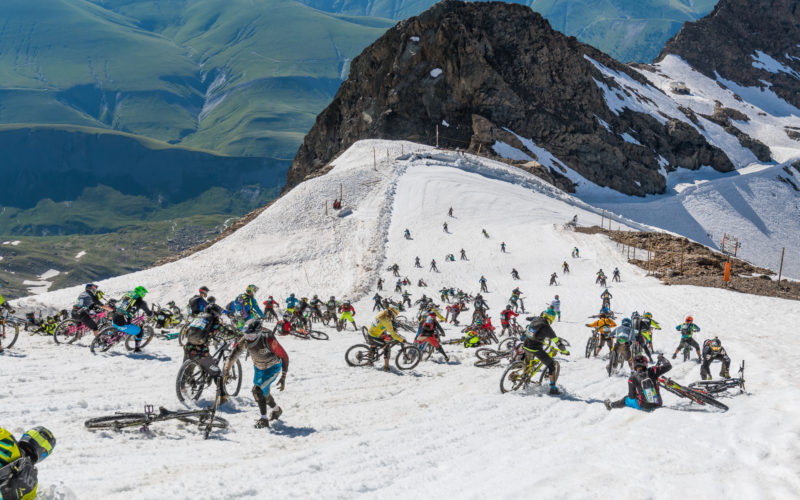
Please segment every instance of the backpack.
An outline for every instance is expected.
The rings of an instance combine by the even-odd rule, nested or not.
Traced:
[[[195,317],[192,321],[187,329],[187,343],[198,345],[202,345],[208,342],[207,330],[212,319],[210,314],[206,313],[202,313]]]
[[[650,404],[659,405],[661,404],[660,398],[656,386],[655,382],[649,377],[645,377],[641,382],[642,392],[642,399]]]
[[[131,292],[128,292],[123,298],[123,299],[116,304],[116,310],[126,316],[130,318],[133,314],[132,310],[136,307],[135,303],[140,299]]]

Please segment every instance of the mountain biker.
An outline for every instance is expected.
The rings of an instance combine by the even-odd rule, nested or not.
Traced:
[[[206,306],[208,305],[206,298],[209,292],[209,288],[206,286],[201,286],[198,291],[198,294],[194,296],[189,300],[188,305],[192,315],[196,315],[204,311]]]
[[[562,272],[565,274],[569,273],[570,271],[567,261],[564,261],[562,264]]]
[[[134,290],[126,293],[121,300],[118,301],[112,317],[112,324],[116,329],[134,337],[135,343],[134,353],[141,352],[140,346],[143,336],[143,332],[140,326],[131,324],[131,321],[140,309],[144,311],[148,317],[153,315],[147,304],[143,299],[148,292],[143,286],[137,286]]]
[[[681,340],[672,357],[672,359],[676,359],[678,352],[687,344],[692,347],[694,347],[699,361],[701,358],[700,345],[692,338],[693,332],[699,332],[700,328],[695,324],[694,324],[692,316],[687,316],[684,323],[677,325],[675,329],[681,333]]]
[[[635,333],[631,327],[631,319],[626,317],[621,321],[621,325],[616,328],[612,333],[612,335],[615,340],[615,345],[614,349],[618,354],[622,355],[622,359],[627,360],[631,360],[631,345],[635,336]],[[609,362],[609,372],[611,368],[611,364]]]
[[[393,290],[397,293],[401,293],[402,291],[402,280],[400,279],[399,278],[396,282],[395,289]]]
[[[186,329],[186,344],[184,347],[184,361],[191,359],[200,359],[210,356],[209,348],[209,344],[211,340],[211,334],[220,324],[220,319],[223,313],[221,307],[214,303],[207,305],[203,311],[198,313]]]
[[[646,311],[642,316],[641,320],[643,328],[642,327],[641,332],[645,338],[648,345],[651,351],[653,351],[652,334],[654,329],[661,330],[660,326],[652,317],[652,313]]]
[[[417,286],[420,287],[427,287],[427,285],[425,281],[421,278],[419,278]]]
[[[550,389],[549,394],[553,395],[557,395],[561,393],[556,384],[558,374],[555,370],[555,365],[552,358],[544,349],[543,342],[546,339],[553,339],[556,343],[558,350],[565,354],[569,355],[569,352],[553,330],[551,325],[555,318],[555,313],[549,309],[542,312],[540,316],[525,318],[530,321],[524,333],[524,340],[523,347],[525,364],[530,363],[534,357],[540,360],[547,369],[549,374],[550,382]]]
[[[401,276],[399,274],[399,265],[396,263],[395,263],[389,268],[392,270],[393,274],[393,276],[397,277]]]
[[[555,295],[554,300],[550,302],[550,307],[556,313],[559,323],[560,321],[561,315],[560,306],[560,302],[559,295]]]
[[[373,311],[377,310],[379,311],[383,309],[383,298],[380,294],[376,293],[372,298],[374,302],[373,309]]]
[[[613,335],[610,329],[617,326],[615,322],[609,317],[601,316],[597,321],[584,325],[600,332],[600,338],[594,353],[594,357],[598,356],[604,345],[608,345],[609,351],[613,351]]]
[[[377,282],[377,288],[380,292],[383,288],[383,279],[381,278],[379,278]]]
[[[404,235],[405,239],[409,239],[411,238],[411,234],[409,229],[406,228],[404,231]]]
[[[293,327],[292,320],[292,314],[287,311],[284,311],[282,318],[277,321],[276,325],[273,330],[273,334],[287,335],[291,332]]]
[[[31,500],[37,497],[38,475],[36,465],[52,454],[56,444],[56,440],[52,432],[44,427],[38,426],[28,431],[17,441],[7,429],[0,427],[0,500]]]
[[[653,362],[652,356],[648,347],[646,338],[643,333],[649,329],[649,325],[643,323],[641,317],[637,311],[634,311],[631,316],[631,327],[634,333],[634,340],[639,344],[651,363]]]
[[[619,269],[615,267],[615,268],[612,275],[612,281],[620,282],[620,273]]]
[[[553,272],[550,277],[549,286],[556,285],[558,285],[557,280],[558,276],[556,272]]]
[[[484,237],[488,239],[490,237],[488,233],[485,229],[482,229],[482,233]]]
[[[254,297],[255,294],[258,290],[258,286],[251,284],[247,286],[245,293],[239,295],[235,300],[233,304],[235,315],[239,318],[238,323],[238,327],[241,328],[245,322],[257,316],[262,319],[264,318],[264,314],[258,305]]]
[[[443,230],[446,234],[448,231],[448,226],[447,222],[444,222],[443,225]]]
[[[304,315],[310,306],[308,297],[302,297],[299,303],[294,309],[294,316],[299,319],[302,324],[304,328],[307,328],[307,319]]]
[[[468,260],[466,254],[465,249],[462,248],[460,251],[460,260]]]
[[[519,280],[520,279],[518,271],[514,268],[512,268],[511,275],[512,279],[517,280]]]
[[[316,314],[321,319],[322,313],[320,308],[324,303],[319,299],[318,295],[314,294],[309,304],[312,310],[312,314]]]
[[[345,299],[339,307],[340,317],[340,321],[350,321],[354,328],[354,330],[358,330],[354,319],[356,313],[354,308],[351,304],[349,300]]]
[[[368,342],[370,346],[370,357],[372,357],[377,349],[384,347],[384,371],[389,371],[390,351],[390,346],[386,344],[392,339],[399,342],[405,342],[404,338],[396,332],[393,322],[397,315],[397,311],[394,307],[391,307],[381,312],[376,316],[368,329]]]
[[[97,295],[98,289],[96,284],[90,283],[85,285],[85,290],[79,296],[71,311],[71,318],[81,323],[92,332],[94,336],[98,335],[98,327],[94,319],[92,314],[104,309],[108,310],[112,309],[104,305]]]
[[[270,295],[267,300],[262,303],[264,306],[264,319],[271,317],[277,321],[278,319],[275,309],[278,305],[277,301],[274,300],[273,296]]]
[[[606,287],[605,289],[601,294],[600,296],[602,301],[602,306],[603,308],[608,307],[610,310],[610,303],[612,296]]]
[[[13,314],[16,312],[0,293],[0,314],[5,309],[9,314]],[[0,352],[3,352],[2,342],[2,338],[0,336]],[[0,287],[2,287],[1,283]]]
[[[440,335],[444,337],[445,333],[442,327],[437,320],[437,313],[432,311],[428,315],[428,316],[420,325],[418,329],[417,336],[420,343],[427,341],[442,354],[446,362],[449,362],[449,358],[438,340]]]
[[[489,293],[488,292],[487,283],[487,280],[483,274],[479,280],[479,281],[481,288],[481,292]]]
[[[409,308],[412,306],[410,298],[411,297],[411,293],[406,290],[402,294],[402,298],[401,305],[406,304],[407,304]]]
[[[455,325],[459,325],[457,318],[461,311],[463,303],[459,302],[454,303],[454,304],[446,306],[447,318]]]
[[[415,257],[415,262],[414,264],[415,268],[422,268],[419,257],[417,257],[419,256]]]
[[[337,313],[338,303],[334,295],[332,295],[329,300],[325,304],[326,312],[331,319],[335,322],[338,321]]]
[[[510,304],[500,313],[501,319],[501,337],[508,329],[510,334],[510,324],[511,318],[519,316],[518,314],[512,310],[512,305]]]
[[[270,385],[278,378],[277,389],[283,392],[289,364],[289,359],[287,353],[277,340],[272,332],[265,330],[261,319],[253,318],[246,323],[242,329],[244,336],[244,342],[239,342],[229,356],[224,368],[224,375],[228,375],[235,361],[246,348],[254,364],[254,377],[252,393],[258,405],[261,416],[254,426],[257,428],[269,428],[269,420],[275,420],[281,416],[282,410],[276,403],[270,392]],[[272,407],[272,412],[267,416],[267,406]]]
[[[663,403],[658,384],[658,378],[672,368],[668,360],[663,355],[659,355],[657,364],[648,368],[647,358],[643,355],[637,355],[633,361],[634,368],[628,380],[629,395],[617,401],[604,400],[607,409],[622,408],[626,406],[636,409],[649,411],[660,407]]]
[[[504,253],[506,252],[506,246],[505,242],[501,242],[501,252]]]
[[[432,259],[430,266],[429,272],[439,272],[435,259]]]
[[[596,284],[598,283],[606,277],[602,269],[602,267],[596,274]]]
[[[294,312],[294,309],[299,301],[296,297],[294,293],[290,293],[290,296],[285,300],[286,304],[286,311],[290,313],[290,314]]]
[[[579,251],[578,247],[574,247],[571,254],[573,258],[579,258]]]
[[[701,380],[711,380],[710,367],[710,362],[717,360],[721,361],[723,365],[720,372],[720,376],[724,378],[730,378],[729,369],[731,361],[717,336],[714,339],[705,341],[703,345],[701,371]]]

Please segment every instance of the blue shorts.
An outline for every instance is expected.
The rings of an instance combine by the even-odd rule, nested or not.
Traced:
[[[277,378],[282,369],[282,362],[278,362],[278,363],[264,370],[254,367],[254,385],[260,388],[265,397],[269,395],[270,386]]]
[[[651,411],[656,408],[642,408],[639,403],[637,399],[627,397],[626,396],[625,401],[626,406],[639,410],[646,411]]]
[[[129,335],[135,336],[140,339],[142,338],[142,331],[140,327],[134,324],[122,325],[122,326],[114,324],[113,326],[118,330],[125,333]]]

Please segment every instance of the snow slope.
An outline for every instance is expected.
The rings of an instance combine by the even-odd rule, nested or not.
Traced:
[[[386,267],[396,261],[413,282],[424,277],[429,289],[410,287],[415,299],[446,284],[475,291],[481,273],[488,277],[493,320],[514,285],[521,286],[527,306],[536,312],[558,292],[565,312],[555,331],[572,343],[574,355],[562,360],[562,397],[550,397],[535,389],[526,394],[499,394],[500,369],[475,369],[471,353],[450,345],[451,363],[445,364],[436,356],[409,373],[348,368],[343,359],[346,348],[362,340],[359,334],[330,332],[330,342],[282,340],[292,359],[285,392],[275,395],[285,414],[270,432],[251,428],[257,412],[247,384],[253,369],[245,362],[245,387],[224,409],[233,428],[206,441],[173,423],[154,426],[152,436],[135,432],[88,433],[82,426],[84,419],[115,411],[138,410],[144,402],[177,408],[173,382],[182,356],[177,344],[158,340],[141,355],[127,355],[120,351],[93,357],[84,346],[56,346],[42,337],[25,337],[0,362],[5,389],[0,392],[0,422],[18,434],[31,425],[47,424],[59,438],[55,454],[40,466],[40,487],[44,498],[243,498],[273,496],[284,498],[509,498],[513,497],[626,498],[795,498],[800,486],[800,456],[795,442],[800,434],[800,388],[794,380],[800,340],[788,330],[800,313],[798,302],[739,294],[717,289],[665,286],[630,266],[607,238],[564,231],[562,223],[578,213],[580,223],[597,216],[593,208],[529,175],[501,164],[403,143],[363,141],[346,152],[327,175],[305,182],[231,237],[183,261],[101,283],[102,289],[116,293],[144,283],[154,300],[185,299],[202,282],[220,297],[229,297],[252,281],[263,287],[258,296],[320,293],[363,297],[356,305],[358,325],[371,319],[369,298],[379,272],[391,284]],[[602,361],[581,356],[588,332],[582,323],[599,308],[599,290],[593,283],[593,272],[619,266],[624,282],[611,286],[615,311],[650,310],[665,329],[654,336],[657,350],[671,351],[678,342],[673,327],[689,312],[708,335],[720,335],[735,364],[747,358],[748,394],[725,398],[729,413],[711,412],[666,394],[666,407],[650,414],[627,409],[607,412],[601,400],[621,397],[627,390],[624,376],[606,377]],[[26,306],[70,304],[77,289],[52,292],[22,301]],[[323,200],[337,196],[340,182],[344,183],[346,217],[324,216]],[[670,375],[685,383],[697,379],[699,367],[693,362],[678,362]],[[547,278],[567,258],[573,271],[556,287],[546,287]],[[465,248],[469,260],[444,263],[444,255]],[[392,160],[372,167],[373,149]],[[441,273],[430,273],[426,265],[435,257]],[[572,246],[580,247],[582,259],[568,258]],[[510,268],[519,269],[522,281],[511,281]],[[413,269],[414,256],[419,256],[425,269]],[[404,156],[412,147],[429,153]],[[402,238],[404,228],[411,229],[412,241]],[[499,253],[500,241],[507,243],[508,254]],[[450,235],[441,229],[447,219]],[[448,337],[459,333],[448,326]],[[445,215],[452,205],[454,218]]]

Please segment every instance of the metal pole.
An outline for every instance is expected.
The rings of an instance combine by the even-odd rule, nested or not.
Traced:
[[[785,246],[782,250],[779,272],[778,284],[780,285],[781,278],[782,276],[782,269],[784,260],[785,248]]]
[[[327,217],[328,213],[328,202],[326,199],[325,204],[325,214]]]
[[[604,227],[605,215],[605,211],[603,208],[601,216],[601,229],[605,228]]]
[[[376,153],[375,148],[373,148],[373,160],[374,170],[376,170],[377,172],[377,168]]]
[[[439,146],[439,131],[438,122],[436,125],[436,147],[438,150]]]
[[[685,239],[681,239],[681,245],[680,266],[680,273],[682,276],[684,267],[683,268],[684,257],[684,253]]]

